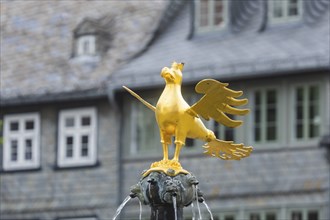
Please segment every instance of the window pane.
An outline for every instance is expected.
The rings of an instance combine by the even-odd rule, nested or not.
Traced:
[[[74,118],[69,117],[71,118],[66,118],[65,121],[65,127],[74,127]]]
[[[266,219],[264,220],[276,220],[277,218],[276,219],[276,214],[274,213],[266,213]]]
[[[89,139],[88,135],[83,135],[81,138],[81,156],[88,156],[88,149]]]
[[[32,139],[26,139],[25,142],[25,160],[32,160]]]
[[[84,36],[80,36],[77,40],[77,55],[94,55],[96,52],[96,36],[94,35],[86,35]]]
[[[251,213],[249,217],[249,220],[261,220],[260,215],[261,214],[255,213]]]
[[[283,1],[279,0],[275,0],[277,1],[271,1],[273,4],[273,15],[276,19],[277,18],[283,17]]]
[[[309,108],[309,137],[312,138],[317,137],[319,136],[320,118],[319,114],[319,110],[318,106],[315,105],[311,105]]]
[[[214,25],[220,25],[223,21],[223,8],[224,8],[223,4],[224,4],[223,0],[217,0],[213,3],[215,4],[214,9]]]
[[[300,211],[293,211],[291,214],[291,220],[303,220],[302,217],[302,212]]]
[[[319,101],[319,88],[316,86],[312,86],[310,87],[309,88],[309,104],[310,102],[309,111],[309,137],[311,138],[318,137],[319,135],[320,120]]]
[[[311,138],[318,137],[319,135],[319,126],[317,125],[310,124],[309,133],[309,137]]]
[[[25,124],[25,129],[28,130],[33,130],[34,128],[34,121],[30,120],[28,121],[26,121]]]
[[[319,120],[319,107],[318,103],[311,103],[311,105],[309,107],[309,118],[312,123],[317,123],[321,122]]]
[[[209,1],[207,0],[201,0],[200,3],[200,22],[199,22],[201,27],[208,26],[208,22],[209,8]]]
[[[274,90],[268,90],[266,95],[267,99],[267,105],[271,105],[276,103],[276,91]]]
[[[89,126],[91,123],[91,118],[89,116],[85,116],[81,118],[81,125],[84,126]]]
[[[11,122],[10,125],[10,131],[18,131],[19,129],[19,125],[18,121],[13,121],[15,122]]]
[[[18,157],[18,141],[16,140],[11,140],[10,144],[11,148],[11,161],[17,161]]]
[[[296,108],[296,119],[298,120],[302,120],[303,118],[303,106],[301,105],[297,105]]]
[[[225,215],[224,218],[224,220],[235,220],[235,217],[232,215]]]
[[[319,220],[319,218],[318,211],[314,210],[313,211],[309,211],[308,214],[308,219],[306,220]]]
[[[310,103],[311,102],[320,100],[319,99],[319,88],[316,86],[311,86],[309,90],[310,91],[309,96]]]
[[[290,16],[294,16],[298,15],[298,0],[289,0],[289,6],[288,15]]]
[[[231,141],[234,140],[234,130],[235,129],[223,126],[222,126],[215,121],[213,122],[214,124],[213,131],[217,138],[227,141]],[[233,115],[228,115],[228,117],[234,120],[235,119]]]
[[[219,122],[213,121],[213,130],[216,137],[220,138],[220,125],[217,123]]]
[[[313,121],[315,113],[316,114],[317,114],[317,110],[319,109],[315,108],[317,106],[310,105],[309,108],[309,120],[312,121]]]
[[[256,142],[261,140],[261,131],[260,127],[256,126],[255,125],[254,134],[254,139]]]
[[[255,116],[254,114],[255,118],[255,123],[258,124],[261,122],[261,112],[259,107],[256,107],[255,112]]]
[[[258,91],[254,93],[255,102],[254,119],[254,126],[255,124],[254,131],[254,139],[257,143],[257,141],[261,141],[261,93],[262,92]]]
[[[227,141],[233,141],[234,139],[234,129],[226,127],[225,128],[225,132],[224,137],[225,135],[224,140]]]
[[[296,126],[296,138],[301,139],[299,138],[303,138],[303,124],[301,123],[297,123]]]
[[[274,108],[268,108],[267,111],[267,121],[268,123],[272,122],[276,122],[276,109]]]
[[[266,98],[267,110],[266,115],[267,133],[267,140],[275,140],[276,138],[276,113],[277,115],[276,108],[276,91],[274,90],[268,90],[266,93]]]
[[[270,141],[276,140],[276,127],[275,125],[271,125],[267,127],[267,140]]]
[[[299,139],[303,138],[303,130],[304,124],[303,126],[304,118],[304,96],[304,91],[303,87],[299,87],[296,89],[295,98],[296,105],[295,108],[295,118],[296,123],[295,128],[296,126],[296,133],[295,135],[297,139]]]
[[[136,120],[137,128],[137,147],[139,152],[153,152],[158,151],[161,149],[156,147],[154,147],[159,145],[159,141],[160,139],[159,134],[159,130],[157,125],[155,122],[155,117],[153,112],[147,109],[142,105],[138,105],[137,108],[137,122]]]
[[[298,87],[296,90],[296,99],[297,103],[299,103],[303,101],[303,88],[302,87]]]
[[[289,16],[294,16],[298,15],[298,8],[296,7],[290,7],[289,10]]]
[[[69,158],[73,157],[73,137],[71,136],[67,137],[66,138],[66,157]]]
[[[185,145],[187,147],[193,147],[194,145],[194,139],[188,138],[186,138]]]
[[[256,93],[255,91],[255,104],[256,106],[261,104],[261,92],[257,91]]]
[[[83,53],[86,54],[90,54],[90,43],[88,39],[85,39],[83,43]]]

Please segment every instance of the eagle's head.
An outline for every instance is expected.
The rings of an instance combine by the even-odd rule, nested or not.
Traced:
[[[164,67],[161,72],[161,76],[164,78],[166,83],[178,84],[181,85],[182,81],[182,72],[184,65],[184,63],[181,63],[173,62],[171,67],[172,68]]]

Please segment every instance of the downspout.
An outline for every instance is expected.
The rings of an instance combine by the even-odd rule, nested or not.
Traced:
[[[119,125],[117,130],[117,134],[116,137],[118,138],[117,145],[118,149],[117,150],[117,162],[118,170],[117,174],[118,182],[118,192],[117,203],[118,207],[121,203],[123,198],[123,177],[124,179],[123,170],[123,159],[122,161],[123,155],[122,141],[123,125],[122,127],[123,122],[123,118],[124,118],[120,112],[120,108],[118,104],[115,99],[115,89],[114,87],[110,82],[107,87],[107,93],[108,99],[110,104],[113,108],[116,120],[116,124]]]
[[[189,24],[190,26],[189,33],[187,37],[187,40],[191,40],[193,38],[195,31],[195,15],[196,17],[195,12],[195,1],[190,1],[190,5],[189,3],[190,9],[190,24]]]
[[[263,18],[261,23],[258,32],[263,32],[265,29],[268,22],[268,2],[264,1],[262,1],[263,6],[263,10],[264,10],[262,14]]]

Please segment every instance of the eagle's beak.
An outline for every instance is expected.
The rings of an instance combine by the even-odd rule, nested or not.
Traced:
[[[162,78],[167,79],[174,80],[174,76],[172,72],[168,67],[164,67],[161,72],[161,77],[164,77]]]
[[[184,63],[182,61],[178,66],[178,68],[182,71],[183,71]]]

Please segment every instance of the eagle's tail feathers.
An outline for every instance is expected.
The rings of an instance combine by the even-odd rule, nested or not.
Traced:
[[[123,88],[127,90],[130,94],[136,98],[146,106],[150,109],[155,112],[156,108],[156,107],[146,101],[133,91],[128,88],[129,87],[123,86]]]

